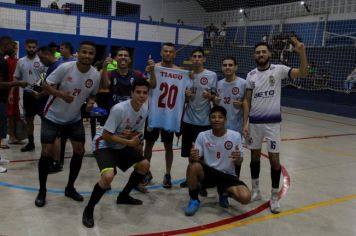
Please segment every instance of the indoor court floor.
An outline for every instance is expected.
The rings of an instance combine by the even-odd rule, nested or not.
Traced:
[[[283,170],[281,181],[281,199],[282,213],[275,215],[268,210],[268,202],[271,186],[269,161],[265,158],[261,158],[261,167],[260,182],[263,199],[243,206],[230,199],[230,208],[224,209],[218,206],[216,189],[208,189],[208,197],[200,197],[202,204],[198,212],[192,217],[185,216],[183,210],[189,200],[188,191],[179,187],[179,183],[185,179],[187,160],[180,157],[179,146],[175,146],[175,157],[172,171],[173,187],[165,190],[161,185],[165,167],[163,145],[159,142],[155,144],[151,166],[151,170],[154,177],[147,194],[132,192],[133,197],[143,200],[144,204],[140,206],[116,205],[116,196],[125,183],[132,169],[124,173],[119,171],[112,185],[112,190],[105,195],[96,207],[94,215],[95,226],[91,229],[84,227],[81,221],[83,210],[89,198],[92,188],[99,178],[99,171],[95,160],[91,154],[91,148],[89,122],[85,123],[87,130],[86,154],[76,185],[77,190],[85,196],[84,202],[76,202],[64,196],[64,190],[68,177],[69,159],[65,159],[64,171],[49,175],[47,185],[47,204],[42,208],[38,208],[34,204],[38,186],[37,161],[40,155],[39,130],[39,120],[36,120],[35,133],[36,151],[27,153],[20,153],[20,145],[11,145],[10,149],[0,151],[1,156],[10,160],[7,173],[0,174],[0,235],[15,236],[52,236],[61,235],[72,236],[81,235],[85,236],[166,235],[242,235],[253,236],[270,235],[279,236],[283,235],[294,236],[307,235],[324,236],[328,235],[349,236],[356,235],[356,120],[342,117],[289,108],[283,108],[281,159]],[[245,149],[245,155],[240,178],[250,187],[249,151]],[[71,148],[67,143],[66,157],[71,156]],[[264,147],[263,156],[267,153]]]

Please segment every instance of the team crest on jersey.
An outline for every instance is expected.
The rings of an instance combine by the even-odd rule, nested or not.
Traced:
[[[234,87],[232,90],[232,94],[235,95],[239,94],[239,88],[238,87]]]
[[[225,149],[227,150],[231,150],[233,146],[233,143],[230,141],[226,141],[224,144]]]
[[[93,80],[91,79],[89,79],[85,81],[85,85],[87,88],[91,88],[93,85]]]
[[[39,68],[40,67],[40,63],[36,61],[36,62],[33,63],[34,68]]]
[[[275,85],[275,80],[274,76],[270,75],[272,76],[269,76],[269,83],[271,87]]]
[[[208,79],[206,77],[202,77],[200,80],[200,82],[202,85],[206,85],[208,83]]]

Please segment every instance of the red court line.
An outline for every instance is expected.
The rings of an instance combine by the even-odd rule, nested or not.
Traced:
[[[246,218],[257,214],[263,211],[269,207],[269,200],[261,205],[254,209],[243,214],[232,217],[214,222],[193,227],[174,230],[162,232],[151,233],[131,235],[132,236],[166,236],[173,235],[184,234],[205,230],[215,228],[220,226],[225,225],[242,220]],[[281,198],[285,195],[288,190],[290,186],[290,177],[286,169],[282,166],[283,184],[281,189],[279,193],[279,197]],[[268,155],[261,153],[262,156],[268,158]]]

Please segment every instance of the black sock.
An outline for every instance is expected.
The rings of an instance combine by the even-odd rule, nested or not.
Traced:
[[[132,190],[135,187],[144,179],[145,175],[143,175],[135,171],[133,171],[126,185],[122,191],[121,191],[120,195],[123,196],[128,196],[129,194]]]
[[[34,144],[34,135],[28,135],[28,140],[29,144]]]
[[[49,165],[52,159],[51,157],[41,156],[39,161],[38,164],[39,181],[40,185],[40,192],[45,192],[46,190],[46,186],[47,178],[49,170]]]
[[[83,157],[83,156],[76,153],[73,153],[73,155],[70,164],[70,170],[69,177],[67,185],[68,188],[74,188],[74,183],[77,178],[81,168]]]
[[[281,168],[280,168],[277,170],[276,170],[271,167],[271,176],[272,184],[272,188],[278,189],[279,187],[281,172]]]
[[[190,198],[195,200],[199,200],[199,190],[201,189],[197,188],[193,190],[189,189],[189,194]]]
[[[67,139],[66,139],[62,137],[61,138],[61,143],[60,158],[60,164],[63,165],[64,163],[65,150]]]
[[[250,164],[251,178],[253,179],[257,179],[259,178],[260,168],[260,161],[256,162],[251,161]]]
[[[242,165],[235,165],[235,173],[238,179],[240,178],[241,166]]]
[[[100,200],[106,191],[106,189],[102,189],[98,183],[95,184],[95,185],[89,201],[87,205],[87,208],[92,209],[94,209],[95,206]]]

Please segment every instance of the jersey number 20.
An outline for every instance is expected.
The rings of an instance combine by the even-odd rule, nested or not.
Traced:
[[[173,109],[175,105],[178,93],[178,88],[176,85],[172,85],[170,86],[166,83],[161,83],[160,88],[160,89],[162,92],[163,93],[159,96],[158,103],[158,107],[165,108],[166,106],[170,109]],[[164,100],[167,96],[166,102],[166,104]]]

